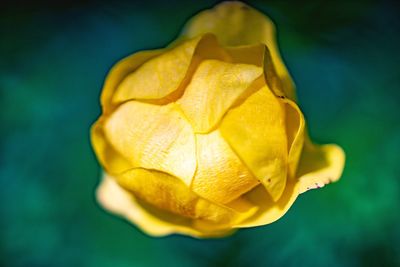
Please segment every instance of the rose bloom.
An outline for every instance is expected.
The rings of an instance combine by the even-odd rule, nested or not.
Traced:
[[[250,227],[268,224],[280,218],[293,203],[298,195],[310,189],[319,188],[340,178],[344,164],[344,154],[341,148],[335,145],[314,145],[306,134],[304,116],[297,105],[293,83],[280,57],[276,43],[273,23],[261,13],[239,2],[227,2],[195,16],[186,26],[181,36],[167,48],[136,53],[122,60],[113,67],[105,82],[101,97],[102,115],[93,126],[91,136],[95,152],[104,170],[104,175],[97,192],[98,201],[107,210],[126,218],[150,235],[159,236],[176,233],[199,237],[214,237],[226,235],[239,228]]]

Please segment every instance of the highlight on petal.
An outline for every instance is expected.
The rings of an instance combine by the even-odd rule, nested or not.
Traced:
[[[338,146],[333,144],[321,145],[312,144],[310,140],[306,139],[298,168],[297,175],[300,184],[299,191],[301,193],[311,189],[321,188],[326,184],[337,181],[340,177],[344,168],[345,156],[343,149]]]
[[[183,36],[190,38],[207,33],[212,33],[216,35],[220,43],[225,46],[239,46],[263,43],[267,46],[271,53],[272,59],[283,86],[286,96],[291,99],[295,99],[294,84],[281,58],[276,41],[276,36],[274,23],[265,15],[243,3],[239,2],[223,2],[212,9],[201,12],[191,19],[186,25],[182,33]]]
[[[244,92],[263,72],[262,68],[253,65],[243,64],[237,64],[227,63],[216,60],[204,60],[195,72],[190,83],[187,87],[183,96],[177,102],[181,107],[196,132],[203,133],[207,132],[216,125],[231,106]]]
[[[271,92],[267,86],[264,86],[245,100],[242,104],[230,110],[223,119],[220,128],[221,134],[254,175],[262,182],[274,201],[278,200],[281,196],[285,188],[287,171],[287,141],[284,117],[284,109],[283,105],[275,95]]]
[[[123,104],[109,117],[105,123],[104,128],[105,135],[109,143],[135,167],[141,167],[163,171],[169,173],[178,177],[188,185],[190,184],[196,168],[195,139],[193,131],[190,125],[174,103],[168,105],[162,106],[155,105],[133,101],[130,101]]]
[[[223,138],[218,130],[205,134],[196,134],[197,154],[197,169],[191,185],[192,190],[199,195],[214,202],[225,204],[237,199],[243,194],[250,190],[259,184],[259,181],[255,178],[232,150]]]

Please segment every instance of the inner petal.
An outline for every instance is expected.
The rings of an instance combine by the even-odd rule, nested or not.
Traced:
[[[274,92],[274,94],[281,97],[286,94],[284,87],[284,83],[278,75],[277,70],[277,66],[274,64],[270,48],[263,44],[254,44],[256,45],[251,45],[232,47],[226,48],[227,52],[232,57],[233,62],[237,62],[256,65],[257,66],[263,67],[265,80],[270,89]]]
[[[216,60],[204,60],[199,66],[194,74],[190,83],[181,99],[177,102],[182,108],[186,116],[193,126],[195,132],[206,133],[217,124],[229,108],[239,97],[263,72],[262,68],[253,65],[245,64],[237,64],[227,63]]]
[[[159,170],[172,174],[176,176],[189,185],[193,177],[196,167],[195,142],[194,134],[190,125],[183,116],[175,104],[171,104],[164,106],[153,105],[134,101],[130,101],[120,106],[110,117],[105,124],[105,134],[108,140],[123,157],[130,161],[133,166]]]
[[[287,140],[284,117],[284,111],[283,104],[274,95],[266,85],[245,100],[241,105],[230,110],[223,119],[221,124],[220,129],[222,135],[251,171],[263,184],[274,201],[278,200],[282,194],[285,188],[287,172]]]
[[[222,137],[219,131],[214,131],[208,134],[196,134],[197,158],[197,169],[191,187],[194,192],[202,196],[215,202],[224,204],[232,201],[259,184],[259,182],[241,161]]]

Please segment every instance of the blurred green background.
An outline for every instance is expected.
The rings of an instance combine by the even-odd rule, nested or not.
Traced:
[[[342,179],[338,183],[301,195],[286,215],[281,220],[268,226],[242,230],[230,237],[216,240],[198,240],[176,235],[163,238],[150,238],[123,220],[104,212],[95,202],[94,191],[99,180],[100,169],[89,143],[89,128],[100,113],[99,95],[106,73],[116,61],[138,50],[163,47],[176,37],[185,21],[198,11],[213,6],[217,1],[149,1],[145,3],[126,1],[9,1],[0,3],[0,147],[0,266],[271,266],[400,266],[400,119],[400,10],[396,2],[380,1],[248,1],[249,4],[270,15],[277,25],[281,52],[296,83],[301,106],[308,120],[310,132],[314,140],[324,143],[333,142],[340,144],[347,153],[347,163]]]

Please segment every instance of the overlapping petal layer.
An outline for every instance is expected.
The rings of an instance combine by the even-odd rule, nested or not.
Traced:
[[[232,232],[232,230],[227,230],[226,227],[210,227],[210,223],[207,227],[193,227],[197,224],[190,219],[173,214],[169,214],[153,208],[138,199],[131,193],[122,187],[117,183],[115,178],[106,174],[97,189],[97,198],[100,204],[107,210],[123,217],[135,224],[148,234],[154,236],[162,236],[177,233],[198,237],[213,237],[224,236]]]
[[[275,95],[271,92],[267,86],[265,86],[250,96],[239,106],[231,109],[226,115],[221,124],[220,129],[222,135],[251,171],[263,184],[271,196],[275,201],[279,199],[282,194],[286,184],[287,166],[287,141],[284,117],[284,109],[283,105]]]
[[[118,152],[109,142],[104,132],[104,125],[105,117],[101,117],[92,127],[91,132],[91,138],[93,147],[98,159],[105,171],[111,174],[116,174],[121,173],[127,170],[132,168],[133,166],[130,161]]]
[[[130,101],[121,105],[108,119],[105,124],[104,128],[107,139],[117,151],[129,161],[133,167],[140,167],[164,171],[178,177],[189,186],[196,169],[195,137],[192,128],[174,103],[162,106],[155,105],[133,101]]]
[[[103,113],[106,114],[110,113],[112,109],[115,105],[112,104],[112,99],[116,90],[120,84],[128,75],[132,73],[150,59],[155,57],[163,53],[164,49],[158,49],[160,50],[145,51],[141,51],[119,61],[110,71],[105,81],[102,92],[101,97],[101,104],[103,109]]]
[[[193,126],[195,132],[204,133],[209,131],[215,126],[230,107],[250,86],[263,72],[262,68],[253,65],[243,64],[237,64],[227,63],[216,60],[204,60],[199,66],[193,76],[182,97],[177,102],[182,108],[185,114]]]
[[[178,179],[168,174],[162,172],[140,168],[135,168],[115,177],[117,181],[121,186],[134,194],[138,198],[160,209],[185,217],[193,219],[202,220],[221,225],[226,225],[233,224],[254,213],[254,209],[248,209],[245,213],[240,213],[226,206],[219,205],[200,197],[196,194],[187,186]]]
[[[183,43],[169,50],[157,57],[155,57],[146,62],[135,71],[133,72],[124,79],[119,86],[113,97],[113,102],[118,103],[132,99],[158,99],[166,96],[176,90],[182,82],[185,77],[197,45],[202,38],[199,37]]]
[[[260,183],[241,161],[222,137],[219,131],[217,130],[207,134],[196,134],[197,154],[197,170],[191,186],[192,190],[196,193],[215,202],[224,204],[233,201]]]
[[[201,12],[191,19],[186,25],[181,35],[191,38],[207,33],[212,33],[216,35],[220,43],[225,46],[240,46],[257,44],[262,43],[266,45],[270,51],[275,66],[283,86],[286,96],[295,100],[295,94],[293,82],[281,58],[276,40],[275,27],[274,23],[268,17],[256,10],[243,3],[237,2],[228,2],[216,6],[212,9]]]
[[[304,117],[298,106],[292,101],[288,99],[281,100],[285,105],[285,124],[287,137],[288,151],[288,179],[297,179],[296,173],[300,157],[302,152],[305,135],[305,122]]]
[[[176,100],[182,95],[185,88],[190,81],[194,72],[202,61],[208,59],[214,59],[229,62],[231,61],[230,55],[219,45],[215,36],[211,34],[205,34],[188,40],[182,40],[170,48],[164,50],[164,53],[159,53],[160,50],[154,50],[151,55],[147,61],[142,61],[143,56],[139,51],[136,58],[139,65],[128,74],[124,75],[124,79],[119,79],[119,84],[113,83],[116,87],[115,92],[112,98],[112,104],[116,105],[120,103],[134,99],[161,104],[165,104]]]

